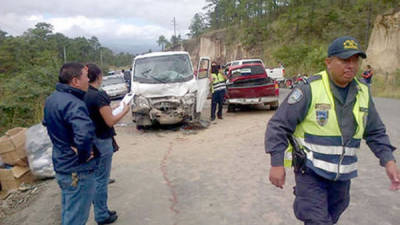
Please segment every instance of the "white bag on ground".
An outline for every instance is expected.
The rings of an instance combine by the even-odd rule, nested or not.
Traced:
[[[47,133],[47,129],[41,124],[36,124],[28,129],[26,133],[26,148],[29,164],[31,170],[33,175],[40,179],[51,178],[55,177],[55,173],[53,168],[52,157],[52,144],[50,139]]]

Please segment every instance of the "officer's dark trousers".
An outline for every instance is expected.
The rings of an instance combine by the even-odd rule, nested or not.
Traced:
[[[303,221],[305,225],[331,225],[337,223],[340,216],[349,205],[350,198],[349,194],[350,186],[350,180],[346,181],[333,181],[325,179],[321,177],[309,169],[307,168],[304,174],[300,173],[295,173],[295,182],[296,180],[295,192],[294,213],[299,220]]]
[[[219,90],[214,92],[212,95],[211,113],[211,119],[215,119],[215,115],[217,106],[218,103],[218,111],[217,113],[218,117],[222,117],[223,101],[224,101],[225,89],[221,90]]]

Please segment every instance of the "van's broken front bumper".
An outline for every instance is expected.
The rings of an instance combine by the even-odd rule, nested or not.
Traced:
[[[161,124],[173,124],[178,123],[184,120],[185,116],[185,111],[182,103],[177,99],[172,98],[168,99],[163,98],[161,99],[153,99],[151,100],[152,104],[152,108],[149,113],[151,120],[155,120],[159,122]]]
[[[146,100],[142,97],[144,99],[138,100],[139,104],[135,104],[132,108],[132,112],[135,114],[140,114],[140,116],[137,116],[136,122],[140,125],[146,125],[152,123],[156,121],[161,124],[175,124],[184,121],[184,120],[193,118],[194,112],[195,112],[194,101],[183,97],[165,97],[146,99]],[[147,119],[149,121],[143,121]]]

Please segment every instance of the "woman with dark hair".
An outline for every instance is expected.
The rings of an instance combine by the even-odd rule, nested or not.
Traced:
[[[85,102],[89,111],[89,114],[94,123],[96,136],[94,142],[100,153],[100,159],[98,168],[95,172],[96,184],[96,191],[93,203],[94,205],[94,209],[95,219],[98,224],[109,224],[117,220],[117,215],[115,211],[110,211],[107,204],[108,194],[108,185],[111,168],[112,158],[113,152],[117,149],[114,149],[113,141],[116,134],[113,125],[122,119],[129,111],[129,107],[123,103],[124,105],[123,111],[116,115],[112,115],[112,109],[110,105],[111,101],[108,95],[103,91],[99,89],[102,83],[103,77],[101,69],[96,64],[88,64],[89,89],[85,96]]]

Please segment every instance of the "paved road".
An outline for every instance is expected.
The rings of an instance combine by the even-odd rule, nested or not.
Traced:
[[[288,171],[286,187],[282,190],[275,188],[267,181],[269,162],[269,156],[265,154],[263,140],[266,124],[274,112],[262,108],[226,114],[224,120],[218,120],[205,130],[172,131],[167,129],[151,130],[139,133],[129,121],[129,116],[125,120],[126,124],[117,127],[117,139],[122,149],[114,157],[112,175],[118,181],[110,186],[110,207],[119,212],[119,220],[114,224],[127,225],[135,224],[142,225],[259,225],[263,224],[274,225],[291,225],[302,224],[294,218],[291,206],[294,198],[292,193],[293,181],[293,173]],[[352,180],[351,204],[339,223],[344,225],[363,224],[396,225],[400,224],[400,192],[392,192],[388,190],[389,184],[383,169],[378,166],[378,161],[363,143],[359,156],[359,178]],[[9,218],[4,224],[58,224],[60,206],[59,189],[53,180],[49,187],[33,205],[20,213]],[[397,115],[400,110],[400,101],[396,100],[376,98],[376,104],[385,122],[394,145],[399,147],[400,131],[398,127],[400,120]],[[88,224],[95,224],[92,214]],[[289,90],[281,90],[282,96],[287,94]],[[208,108],[203,116],[208,117]],[[395,157],[400,158],[399,152]]]

